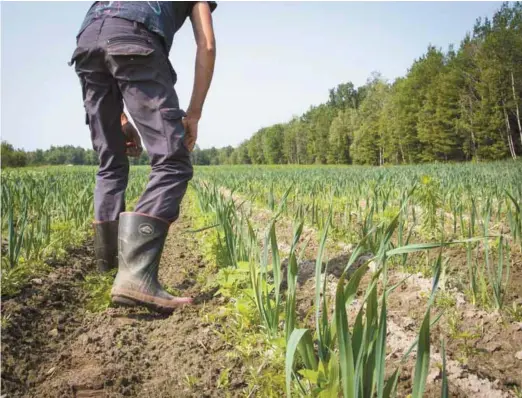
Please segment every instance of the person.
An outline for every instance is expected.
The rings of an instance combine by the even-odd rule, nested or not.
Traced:
[[[164,290],[158,280],[158,267],[170,224],[179,217],[180,205],[193,172],[190,156],[197,138],[199,122],[213,75],[215,59],[215,40],[212,19],[212,13],[218,5],[214,2],[95,2],[88,11],[76,39],[77,43],[69,64],[74,65],[81,86],[87,123],[90,129],[92,143],[99,159],[94,195],[95,255],[100,271],[118,268],[111,292],[112,302],[117,305],[142,306],[161,313],[171,313],[177,306],[192,303],[191,297],[174,297]],[[175,34],[188,18],[191,22],[196,44],[195,75],[191,99],[186,112],[182,110],[174,86],[178,77],[168,58]],[[138,133],[130,125],[124,112],[124,103],[139,132],[150,158],[151,170],[148,183],[133,212],[125,212],[125,194],[129,171],[128,155],[135,156],[141,146]]]

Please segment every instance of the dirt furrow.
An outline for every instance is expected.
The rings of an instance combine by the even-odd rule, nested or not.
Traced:
[[[100,313],[90,313],[85,308],[87,296],[83,283],[86,274],[94,271],[92,243],[88,242],[85,247],[71,252],[67,262],[56,264],[53,272],[40,281],[34,281],[20,296],[2,301],[2,314],[10,319],[2,331],[2,391],[9,397],[115,397],[126,396],[175,397],[205,397],[240,396],[245,386],[240,361],[226,354],[232,350],[219,336],[219,326],[204,322],[205,316],[222,304],[209,293],[201,294],[205,281],[200,275],[209,271],[191,235],[182,233],[191,226],[191,218],[182,211],[182,217],[171,228],[162,259],[160,278],[165,285],[183,294],[195,296],[199,304],[181,309],[169,317],[157,315],[141,309],[110,308]]]

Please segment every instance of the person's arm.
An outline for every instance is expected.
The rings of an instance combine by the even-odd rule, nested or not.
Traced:
[[[192,151],[196,143],[198,132],[198,123],[201,117],[204,103],[210,86],[214,70],[216,51],[214,32],[210,7],[207,2],[197,2],[193,7],[190,17],[192,24],[197,48],[195,64],[195,74],[192,94],[189,106],[186,113],[187,115],[183,122],[185,129],[185,143],[189,151]]]
[[[197,2],[193,7],[190,17],[193,28],[194,36],[197,46],[195,65],[195,75],[193,89],[190,104],[187,110],[187,117],[200,119],[205,99],[213,76],[216,53],[215,39],[210,6],[207,2]]]

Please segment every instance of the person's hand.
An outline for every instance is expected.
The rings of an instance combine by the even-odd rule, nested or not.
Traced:
[[[198,134],[198,126],[199,118],[191,116],[192,115],[187,114],[187,117],[183,118],[182,121],[185,131],[184,143],[189,151],[192,152],[195,146],[197,140]]]
[[[140,136],[135,128],[131,123],[127,121],[126,123],[122,125],[122,130],[125,137],[125,145],[126,155],[130,157],[138,157],[142,154],[143,149]]]

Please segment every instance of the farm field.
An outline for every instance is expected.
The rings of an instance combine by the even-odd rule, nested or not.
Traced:
[[[242,397],[354,397],[387,396],[522,397],[522,162],[499,163],[378,167],[348,166],[236,166],[197,167],[185,199],[180,220],[172,225],[160,267],[160,279],[172,291],[195,296],[197,305],[182,309],[167,318],[142,311],[110,307],[111,275],[96,275],[90,230],[95,167],[52,167],[2,171],[2,392],[14,397],[30,396],[47,397],[63,396]],[[148,167],[133,167],[126,198],[130,210],[147,181]]]

